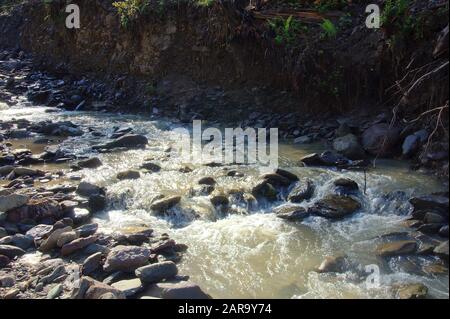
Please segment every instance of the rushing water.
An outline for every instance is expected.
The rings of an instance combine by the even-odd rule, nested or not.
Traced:
[[[86,169],[72,174],[80,175],[86,180],[106,187],[112,204],[109,210],[95,218],[104,232],[126,232],[144,226],[149,226],[159,233],[169,233],[172,238],[190,247],[179,264],[181,274],[187,274],[209,294],[218,298],[389,298],[388,285],[399,282],[423,282],[429,287],[431,296],[438,298],[448,298],[448,275],[435,277],[405,270],[395,259],[386,267],[374,254],[378,236],[407,230],[401,223],[409,207],[407,201],[410,196],[444,190],[444,186],[434,178],[409,170],[405,163],[391,160],[379,161],[377,167],[367,173],[367,194],[359,196],[364,206],[358,213],[339,222],[312,216],[301,223],[290,223],[276,217],[271,211],[273,206],[281,204],[261,205],[251,211],[237,201],[232,207],[235,213],[227,216],[215,210],[207,197],[186,196],[201,176],[213,176],[218,183],[217,190],[248,189],[256,183],[259,172],[253,165],[230,167],[244,173],[244,177],[227,177],[223,167],[190,166],[194,169],[192,173],[182,173],[178,170],[182,165],[167,153],[175,134],[170,130],[175,124],[169,121],[154,121],[142,117],[78,112],[45,113],[45,108],[4,108],[0,113],[2,119],[25,118],[31,121],[52,120],[68,120],[104,134],[106,139],[113,131],[114,126],[132,126],[135,132],[145,134],[150,142],[146,149],[98,155],[104,164],[99,169]],[[300,177],[311,177],[317,186],[314,198],[307,205],[330,191],[333,178],[344,176],[357,181],[360,186],[364,185],[364,173],[360,172],[298,167],[298,158],[313,151],[322,149],[320,145],[298,146],[280,142],[280,166],[294,172]],[[343,274],[319,274],[314,271],[325,257],[345,253],[354,263],[362,266],[376,264],[381,266],[381,287],[368,289],[364,280],[359,280],[355,269]],[[184,195],[180,206],[171,216],[163,218],[152,215],[149,208],[154,197],[160,194]],[[87,133],[81,137],[69,138],[62,141],[61,147],[80,156],[91,156],[91,146],[102,142],[102,138]],[[139,167],[148,158],[160,164],[163,169],[160,173],[142,174],[139,180],[118,181],[115,177],[118,172]],[[32,140],[13,141],[16,147],[32,147]],[[68,166],[44,165],[43,170],[68,170]],[[414,263],[423,265],[431,261],[419,257],[414,259]],[[38,146],[33,146],[35,152],[41,151]]]

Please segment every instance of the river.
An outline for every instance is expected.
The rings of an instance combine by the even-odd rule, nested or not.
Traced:
[[[140,116],[85,112],[46,112],[47,107],[4,107],[0,109],[1,120],[24,118],[34,122],[49,119],[54,121],[69,120],[82,126],[86,130],[101,132],[104,138],[87,132],[82,136],[60,140],[60,147],[79,156],[93,156],[91,146],[103,142],[113,131],[114,127],[131,126],[136,133],[145,134],[150,141],[146,149],[102,154],[96,154],[104,164],[98,168],[71,172],[67,164],[51,164],[42,166],[43,170],[64,170],[68,176],[79,175],[85,180],[106,187],[110,202],[109,209],[93,218],[103,232],[128,232],[147,225],[159,233],[167,233],[178,242],[187,244],[189,248],[179,263],[180,273],[188,275],[214,298],[390,298],[388,286],[400,282],[422,282],[430,289],[430,296],[436,298],[448,298],[448,275],[429,276],[411,267],[405,267],[405,258],[394,258],[387,262],[381,260],[374,255],[378,236],[411,230],[402,224],[409,209],[407,199],[414,195],[446,190],[443,183],[433,177],[409,170],[407,163],[394,160],[378,160],[377,167],[368,171],[366,179],[367,191],[358,195],[363,207],[355,214],[343,220],[332,221],[319,217],[310,217],[301,223],[292,223],[276,217],[271,210],[282,202],[262,204],[251,210],[240,202],[232,202],[233,214],[224,214],[215,210],[206,196],[186,196],[201,176],[213,176],[217,182],[217,190],[228,192],[233,189],[247,189],[256,183],[259,171],[253,164],[227,167],[243,173],[244,177],[228,177],[222,167],[191,165],[192,173],[181,173],[179,161],[167,153],[175,134],[172,129],[182,124],[167,120],[154,120]],[[300,157],[323,148],[321,144],[305,145],[294,145],[288,141],[280,141],[279,158],[280,166],[302,177],[310,177],[316,185],[314,197],[302,205],[308,205],[330,191],[333,179],[344,176],[357,182],[361,188],[365,182],[364,172],[302,167],[298,165]],[[320,274],[314,271],[325,257],[343,253],[358,266],[342,274]],[[180,207],[170,216],[163,217],[152,215],[149,208],[153,198],[160,194],[183,195]],[[141,174],[141,179],[120,181],[116,179],[117,173],[129,169],[137,169],[147,159],[152,159],[163,167],[160,173]],[[370,287],[358,277],[366,265],[380,266],[380,287]],[[37,154],[45,146],[33,144],[33,139],[11,140],[16,148],[29,148]],[[429,257],[406,257],[406,262],[419,268],[431,262]]]

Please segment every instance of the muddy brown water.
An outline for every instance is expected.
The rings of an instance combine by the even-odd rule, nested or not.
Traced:
[[[91,146],[99,143],[113,132],[113,127],[132,126],[137,133],[145,134],[150,142],[146,149],[98,155],[104,164],[97,169],[85,169],[76,173],[86,180],[106,187],[111,204],[108,210],[94,217],[103,232],[129,232],[145,226],[152,227],[158,233],[166,233],[179,242],[187,244],[189,248],[179,264],[180,273],[188,275],[214,298],[390,298],[389,285],[396,283],[423,283],[429,287],[431,296],[435,298],[448,298],[448,275],[431,276],[402,267],[402,260],[393,259],[385,264],[375,256],[376,237],[395,232],[409,231],[401,224],[409,208],[407,200],[410,196],[445,190],[445,186],[433,177],[409,170],[406,163],[392,160],[380,160],[376,168],[367,173],[367,194],[358,196],[364,207],[350,218],[334,222],[318,217],[311,217],[300,223],[290,223],[276,217],[272,212],[273,207],[282,203],[265,204],[252,211],[235,202],[234,214],[224,216],[213,208],[207,197],[190,197],[186,195],[200,177],[212,176],[218,181],[217,189],[224,192],[233,189],[247,189],[256,183],[259,173],[257,167],[250,165],[228,167],[244,173],[244,177],[227,177],[223,167],[208,167],[200,165],[190,165],[195,171],[183,174],[177,170],[183,166],[174,156],[168,157],[166,151],[176,136],[171,129],[180,124],[167,120],[153,120],[145,117],[78,112],[45,113],[45,108],[4,108],[0,113],[1,119],[22,118],[37,121],[45,119],[70,120],[86,129],[90,127],[104,134],[104,139],[87,133],[83,137],[67,138],[60,143],[61,147],[80,156],[92,156]],[[286,168],[300,176],[312,178],[317,186],[314,198],[303,205],[310,204],[331,190],[333,179],[344,176],[364,185],[363,172],[338,171],[330,169],[298,167],[298,159],[303,155],[323,149],[322,145],[295,146],[287,142],[280,142],[280,166]],[[313,271],[325,257],[345,253],[357,266],[342,274],[319,274]],[[181,204],[169,217],[154,216],[149,208],[153,198],[159,194],[184,195]],[[162,172],[142,174],[139,180],[118,181],[115,177],[118,172],[138,168],[149,157],[162,166]],[[381,266],[380,287],[368,287],[365,281],[357,278],[366,265]],[[434,261],[418,256],[412,262],[420,267]],[[41,168],[45,170],[64,170],[68,173],[68,167],[57,165]],[[23,141],[16,141],[18,146],[36,148],[32,151],[39,151],[41,147],[30,145]],[[193,219],[190,212],[195,212],[199,218]]]

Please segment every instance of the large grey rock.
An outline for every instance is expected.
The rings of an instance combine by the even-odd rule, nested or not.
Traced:
[[[72,254],[80,250],[97,241],[97,237],[95,236],[88,236],[90,237],[83,238],[79,238],[71,242],[64,245],[61,249],[61,255],[63,256],[67,256]]]
[[[104,267],[104,270],[108,272],[122,271],[127,272],[132,272],[138,268],[148,264],[151,253],[149,249],[143,247],[133,246],[118,246],[111,249],[111,250],[106,259]]]
[[[139,171],[131,170],[126,170],[128,171],[121,172],[116,175],[117,179],[122,180],[129,180],[138,179],[140,178],[140,174]]]
[[[172,278],[177,275],[178,271],[177,266],[171,261],[162,262],[138,268],[135,273],[137,277],[141,279],[142,282],[147,283],[154,283],[159,282],[163,280]]]
[[[417,211],[434,210],[442,213],[448,217],[449,203],[449,198],[445,196],[437,195],[426,195],[422,196],[414,197],[409,200],[416,212]]]
[[[32,246],[33,244],[33,238],[30,236],[25,235],[21,234],[16,234],[14,235],[5,237],[1,239],[0,240],[0,244],[12,245],[20,248],[24,250],[26,250]]]
[[[93,273],[95,271],[100,268],[101,263],[103,254],[101,252],[95,253],[84,260],[82,267],[82,271],[83,275],[89,275]]]
[[[349,134],[344,136],[336,138],[333,142],[333,146],[334,150],[348,158],[353,160],[358,159],[364,158],[365,153],[356,136],[352,134]]]
[[[126,148],[136,148],[143,147],[148,144],[148,140],[144,135],[127,134],[105,144],[94,146],[94,149],[103,149]]]
[[[0,255],[2,255],[6,256],[11,259],[15,258],[16,257],[21,256],[26,253],[25,252],[24,250],[18,247],[10,245],[0,245]]]
[[[183,281],[176,283],[166,283],[160,284],[162,289],[161,297],[164,299],[182,299],[186,300],[199,299],[211,299],[211,296],[202,291],[202,289],[197,285],[191,282],[187,281]]]
[[[13,209],[20,207],[24,205],[28,202],[29,198],[29,197],[25,195],[15,194],[10,194],[12,195],[0,196],[0,212],[6,212]]]
[[[80,168],[97,168],[103,165],[101,161],[98,157],[95,157],[84,160],[80,160],[77,164]]]
[[[384,257],[388,257],[395,256],[412,254],[416,252],[417,248],[417,242],[415,241],[409,240],[405,240],[403,241],[398,241],[380,244],[377,248],[376,251],[377,255]]]
[[[275,213],[277,217],[287,220],[292,221],[301,221],[311,215],[310,214],[305,208],[299,206],[293,205],[283,205],[274,209],[274,213]]]
[[[313,207],[309,208],[311,213],[319,216],[331,219],[338,219],[343,218],[355,212],[361,208],[361,204],[355,199],[351,197],[332,194],[326,196],[322,199],[316,202]]]
[[[152,210],[159,213],[163,213],[175,206],[181,201],[181,196],[169,196],[171,197],[166,197],[156,201],[150,206],[151,210]]]
[[[390,156],[393,152],[395,147],[399,141],[400,135],[400,130],[395,127],[390,127],[390,125],[385,123],[380,123],[372,126],[365,131],[362,136],[362,145],[364,149],[368,152],[373,155],[386,156]]]
[[[143,287],[141,280],[138,278],[134,278],[136,279],[122,280],[112,284],[111,286],[116,289],[120,291],[128,298],[133,296],[143,290],[144,286]]]
[[[103,189],[100,187],[90,183],[83,181],[78,186],[76,191],[77,193],[78,194],[85,197],[89,197],[95,195],[103,193]]]
[[[302,179],[301,181],[297,182],[290,192],[287,199],[291,202],[298,203],[302,202],[302,201],[310,199],[313,196],[315,188],[313,181],[309,179]]]

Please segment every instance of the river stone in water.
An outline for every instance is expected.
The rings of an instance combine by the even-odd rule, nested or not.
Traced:
[[[162,213],[163,213],[177,205],[181,200],[181,196],[171,196],[155,201],[150,207],[150,209],[157,212]]]
[[[126,272],[133,272],[135,269],[148,264],[151,253],[149,249],[141,247],[135,246],[117,246],[112,249],[108,255],[103,269],[107,272],[123,271]]]
[[[417,241],[406,240],[404,241],[400,241],[385,243],[379,245],[376,250],[377,255],[384,257],[388,257],[402,255],[406,255],[415,253],[417,249]]]
[[[148,140],[144,135],[127,134],[112,141],[105,144],[99,145],[92,147],[95,149],[105,149],[110,150],[116,148],[140,148],[145,146],[148,144]]]
[[[413,206],[416,211],[436,210],[441,212],[448,217],[449,203],[449,198],[444,196],[434,195],[426,195],[422,196],[415,197],[410,199],[410,202]]]
[[[83,181],[78,186],[76,191],[77,193],[78,194],[85,197],[89,197],[94,195],[99,194],[103,192],[102,188],[99,187],[90,183]]]
[[[424,285],[420,283],[416,283],[418,284],[409,284],[403,285],[396,289],[396,297],[399,299],[425,299],[427,296],[428,292],[428,288]]]
[[[132,170],[128,170],[128,171],[121,172],[117,174],[117,179],[122,180],[130,180],[139,179],[140,177],[140,173],[137,171]]]
[[[342,137],[337,137],[333,142],[333,146],[334,150],[348,158],[354,160],[364,158],[365,153],[359,142],[357,137],[353,134],[349,134]]]
[[[345,271],[345,263],[346,261],[345,256],[340,255],[338,256],[329,256],[324,259],[319,267],[318,266],[317,272],[322,273],[334,272],[341,273]]]
[[[147,283],[152,283],[159,282],[165,279],[169,279],[175,277],[178,272],[177,266],[171,261],[167,261],[153,264],[136,269],[135,273],[137,277],[141,279],[142,282]]]
[[[390,128],[389,124],[383,123],[379,123],[381,124],[376,124],[369,128],[363,133],[362,138],[362,144],[364,149],[372,155],[387,156],[392,155],[393,150],[399,141],[400,133],[399,129],[395,128],[396,127]]]
[[[255,185],[251,191],[253,196],[257,198],[264,198],[270,201],[274,201],[277,200],[278,194],[278,192],[275,187],[266,180],[262,180]]]
[[[274,209],[274,212],[279,218],[291,221],[301,221],[311,215],[309,213],[305,208],[299,206],[293,205],[283,205]]]
[[[288,196],[288,201],[296,203],[299,203],[305,200],[309,199],[313,196],[315,187],[314,188],[314,183],[309,179],[304,179],[300,181],[299,181],[290,192]]]
[[[80,168],[97,168],[103,165],[101,161],[98,157],[94,157],[89,159],[84,160],[80,160],[77,164]]]
[[[314,214],[323,217],[333,219],[339,219],[347,216],[355,212],[361,208],[361,204],[356,200],[350,197],[345,196],[333,195],[328,195],[317,202],[310,210]]]

